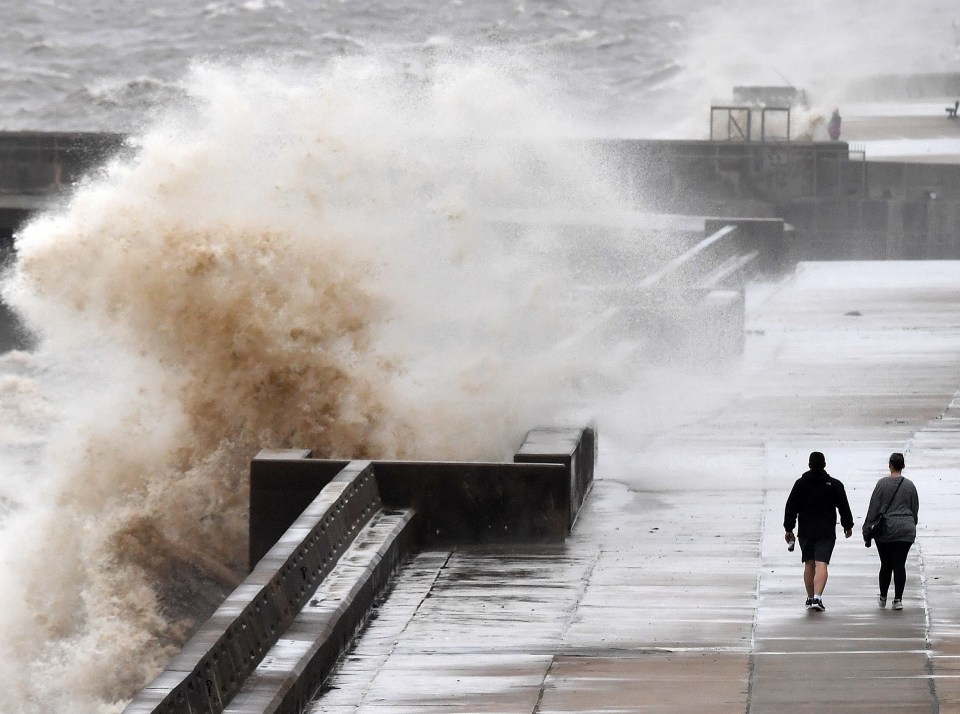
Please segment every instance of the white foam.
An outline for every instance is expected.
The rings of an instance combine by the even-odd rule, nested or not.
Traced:
[[[5,392],[14,402],[36,391],[59,416],[39,465],[20,479],[29,485],[0,526],[0,642],[0,711],[114,712],[139,689],[244,572],[248,459],[262,447],[305,447],[331,457],[502,458],[518,446],[526,428],[589,415],[595,390],[615,393],[636,376],[620,352],[604,352],[588,339],[553,347],[592,319],[598,305],[589,290],[642,274],[650,248],[607,226],[621,249],[617,270],[586,268],[590,256],[562,225],[489,222],[489,210],[567,211],[585,222],[620,214],[624,207],[600,160],[567,138],[579,130],[544,90],[536,68],[516,57],[487,55],[464,60],[434,57],[412,77],[398,59],[352,58],[308,69],[253,62],[242,66],[198,66],[183,83],[188,103],[161,117],[135,141],[133,159],[116,162],[78,190],[64,209],[31,222],[17,237],[18,263],[3,292],[43,337],[30,383]]]

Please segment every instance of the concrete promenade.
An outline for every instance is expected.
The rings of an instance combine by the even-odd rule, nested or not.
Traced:
[[[891,263],[809,263],[776,285],[757,285],[748,292],[748,341],[742,361],[670,384],[669,397],[649,400],[658,417],[639,420],[633,433],[600,430],[600,457],[593,490],[567,545],[523,551],[487,549],[425,552],[411,562],[309,712],[323,712],[697,712],[917,712],[960,711],[960,423],[960,262]],[[825,451],[828,471],[845,482],[856,521],[855,536],[836,547],[822,614],[805,611],[799,554],[786,552],[781,525],[784,500],[811,450]],[[904,611],[880,610],[876,603],[876,550],[864,548],[858,533],[872,488],[893,450],[906,451],[907,474],[918,486],[921,501],[919,541],[910,554]]]

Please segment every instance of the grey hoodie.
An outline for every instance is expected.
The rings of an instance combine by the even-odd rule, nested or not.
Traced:
[[[879,542],[914,542],[916,538],[916,525],[918,521],[919,500],[916,488],[912,481],[902,477],[882,477],[877,482],[873,492],[863,527],[865,540],[867,528],[873,524],[882,509],[885,514],[887,527],[885,535],[875,538]],[[902,485],[896,489],[902,480]]]

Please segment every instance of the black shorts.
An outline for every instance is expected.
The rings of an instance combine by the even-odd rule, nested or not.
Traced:
[[[823,562],[829,564],[832,553],[836,543],[836,538],[799,538],[802,561],[806,562],[811,560]]]

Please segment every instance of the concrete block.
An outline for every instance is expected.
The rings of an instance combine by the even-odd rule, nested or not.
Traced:
[[[913,260],[925,258],[928,229],[927,201],[904,201],[903,206],[903,234],[906,239],[901,245],[897,258]]]
[[[251,508],[249,538],[249,566],[251,571],[258,560],[263,557],[303,510],[307,508],[323,487],[332,480],[349,463],[345,461],[318,461],[308,459],[310,452],[306,450],[263,450],[252,460],[250,478],[250,501],[257,507]]]
[[[814,166],[813,179],[815,185],[814,195],[821,199],[838,196],[844,194],[844,181],[841,173],[844,162],[844,158],[834,155],[818,156]]]
[[[529,432],[514,457],[515,463],[555,463],[562,464],[566,470],[569,481],[569,496],[568,513],[569,523],[572,527],[584,499],[592,483],[594,466],[597,452],[596,433],[593,428],[566,428],[558,427],[536,429]]]
[[[28,349],[33,341],[30,335],[14,311],[0,299],[0,354],[15,349]],[[5,261],[2,246],[0,244],[0,269]]]
[[[278,635],[281,621],[279,612],[274,602],[264,594],[260,594],[256,599],[252,599],[244,612],[243,621],[250,633],[251,648],[250,653],[251,664],[257,662],[267,650],[274,638]]]
[[[267,711],[274,710],[282,700],[282,693],[278,692],[273,689],[259,688],[254,688],[248,692],[243,690],[229,705],[229,711],[233,714],[262,714]],[[261,679],[256,675],[252,675],[251,681]]]
[[[418,514],[418,533],[422,545],[465,543],[512,542],[562,540],[569,531],[570,505],[568,469],[559,464],[521,464],[417,462],[377,462],[375,472],[384,504],[390,508],[414,508]]]
[[[940,187],[943,194],[940,199],[954,201],[960,198],[960,167],[953,165],[950,167],[946,167],[942,175]]]

